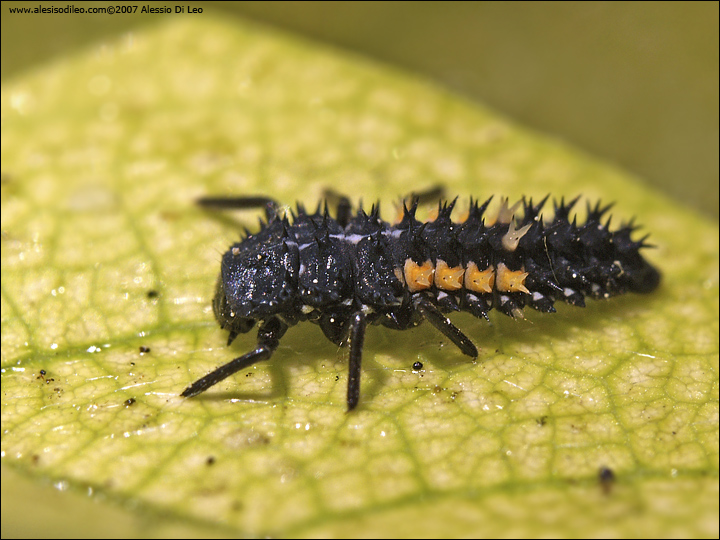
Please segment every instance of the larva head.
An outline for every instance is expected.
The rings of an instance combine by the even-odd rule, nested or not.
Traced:
[[[256,320],[266,320],[278,313],[287,312],[294,300],[294,290],[292,286],[292,273],[297,273],[297,253],[296,244],[287,237],[285,224],[277,220],[273,220],[256,235],[250,235],[240,242],[233,245],[223,256],[213,304],[214,313],[222,328],[230,332],[228,344],[239,334],[248,332],[254,325]]]
[[[236,311],[234,311],[228,302],[223,281],[222,273],[217,282],[216,289],[216,293],[213,300],[213,310],[216,318],[222,329],[229,331],[228,345],[233,341],[238,334],[249,332],[255,326],[255,319],[240,316]]]

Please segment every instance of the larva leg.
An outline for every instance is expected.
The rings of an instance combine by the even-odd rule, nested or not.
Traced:
[[[415,302],[417,308],[426,320],[429,322],[449,339],[466,355],[475,358],[479,355],[476,347],[469,338],[446,317],[426,298],[422,296],[418,296]]]
[[[227,363],[193,383],[180,394],[184,397],[193,397],[203,392],[233,374],[257,362],[269,359],[277,347],[281,338],[289,327],[277,318],[272,318],[262,324],[258,331],[258,346],[253,350]]]

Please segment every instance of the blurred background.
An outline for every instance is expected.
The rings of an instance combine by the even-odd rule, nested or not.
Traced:
[[[222,15],[247,18],[400,68],[486,105],[521,124],[555,136],[634,173],[679,201],[717,220],[719,203],[718,76],[718,2],[437,2],[205,2],[191,5],[204,8],[202,16]],[[1,78],[3,82],[55,59],[144,26],[155,24],[176,15],[148,15],[80,16],[65,14],[13,15],[8,9],[15,6],[36,7],[37,3],[3,2]],[[42,2],[42,7],[64,7],[70,2]],[[110,5],[102,2],[83,2],[83,7]],[[174,2],[159,2],[155,6],[175,6]],[[128,1],[121,5],[145,5]]]

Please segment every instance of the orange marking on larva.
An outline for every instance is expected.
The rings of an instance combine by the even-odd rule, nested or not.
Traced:
[[[462,288],[463,276],[466,270],[461,266],[453,267],[449,267],[445,261],[438,259],[436,263],[434,281],[436,287],[443,290],[455,291]]]
[[[405,281],[402,268],[397,267],[395,268],[394,269],[394,274],[399,281],[403,284],[403,287],[405,285]]]
[[[515,213],[521,205],[522,201],[516,202],[512,207],[508,207],[509,199],[504,197],[501,201],[501,205],[496,214],[486,221],[487,226],[491,226],[496,223],[507,224],[511,222]]]
[[[428,217],[427,221],[432,222],[434,222],[438,217],[439,213],[439,209],[438,208],[434,208],[428,213]]]
[[[502,263],[498,263],[497,272],[497,289],[502,292],[516,292],[531,293],[525,286],[524,283],[528,273],[523,270],[513,271],[508,269],[506,265]]]
[[[470,262],[467,266],[465,273],[464,285],[466,289],[476,292],[483,293],[492,293],[495,278],[494,266],[489,266],[487,269],[480,271],[474,262]]]
[[[419,265],[410,258],[405,260],[404,271],[405,280],[407,288],[411,292],[416,292],[420,290],[428,289],[432,286],[434,278],[434,268],[430,260],[425,261],[422,265]]]
[[[404,200],[399,204],[395,204],[395,210],[396,210],[394,223],[396,224],[401,222],[404,216],[405,201]]]
[[[509,227],[508,231],[503,237],[501,242],[504,249],[510,252],[512,252],[516,250],[522,237],[528,232],[533,223],[529,223],[517,230],[515,221],[511,221]]]

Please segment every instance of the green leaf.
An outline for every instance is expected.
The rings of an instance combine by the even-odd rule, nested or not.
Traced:
[[[624,173],[556,141],[526,131],[494,113],[403,74],[254,27],[210,19],[172,21],[11,80],[2,90],[2,387],[3,533],[44,534],[93,535],[98,530],[119,535],[381,536],[718,536],[718,226],[676,205]],[[191,401],[178,396],[189,383],[255,345],[252,333],[227,346],[210,308],[220,255],[245,226],[255,228],[257,212],[211,215],[192,205],[199,195],[265,193],[285,203],[315,204],[327,186],[368,202],[383,199],[386,215],[399,196],[439,184],[452,196],[574,196],[617,201],[614,223],[637,216],[658,247],[646,254],[664,272],[661,288],[652,294],[589,303],[585,310],[562,306],[554,316],[532,313],[522,322],[491,313],[491,325],[462,313],[452,318],[482,348],[477,362],[470,362],[427,325],[401,334],[373,326],[366,337],[361,405],[352,414],[345,413],[346,353],[326,341],[316,325],[292,327],[273,358],[233,377]],[[34,503],[44,501],[67,508],[44,528]],[[599,481],[600,467],[612,468],[616,481]],[[48,493],[47,483],[66,493]]]

